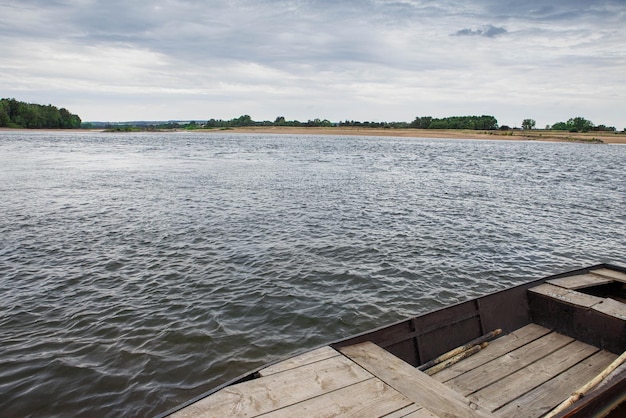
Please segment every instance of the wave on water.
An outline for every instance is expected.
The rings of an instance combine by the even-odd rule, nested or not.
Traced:
[[[601,262],[623,263],[626,244],[626,184],[623,180],[626,152],[624,147],[575,144],[424,139],[250,135],[51,133],[1,132],[0,137],[0,303],[0,394],[0,407],[7,416],[149,416],[164,411],[249,370],[292,353],[423,312],[563,270]]]

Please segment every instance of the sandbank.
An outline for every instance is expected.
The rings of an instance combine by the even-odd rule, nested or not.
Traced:
[[[471,130],[396,129],[347,127],[293,127],[271,126],[260,126],[258,127],[243,127],[220,129],[201,130],[205,132],[222,132],[245,133],[307,135],[326,135],[379,136],[423,138],[471,139],[529,141],[574,142],[600,142],[618,144],[626,144],[626,133],[600,132],[575,133],[563,131],[541,130],[526,130],[491,131]]]
[[[252,126],[250,127],[200,129],[191,131],[210,134],[227,132],[236,133],[278,134],[293,135],[324,135],[347,136],[384,136],[388,137],[465,139],[500,140],[527,141],[598,143],[615,144],[626,144],[626,132],[589,132],[583,133],[547,130],[514,130],[502,131],[496,130],[492,131],[451,129],[416,129],[345,127],[298,127],[276,126]],[[104,129],[26,129],[0,128],[0,131],[17,131],[84,132],[104,132]],[[187,131],[181,128],[172,131]]]

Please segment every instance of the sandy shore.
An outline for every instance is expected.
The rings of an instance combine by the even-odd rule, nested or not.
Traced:
[[[281,127],[267,126],[265,127],[250,127],[203,129],[192,131],[210,134],[228,132],[239,133],[310,135],[325,135],[378,136],[424,138],[469,139],[500,140],[507,140],[522,141],[527,140],[557,142],[601,142],[609,144],[626,144],[626,132],[615,133],[607,132],[574,133],[562,131],[538,130],[525,131],[521,130],[497,131],[455,130],[405,129],[388,129],[349,127]],[[85,132],[103,132],[103,129],[52,129],[48,131]],[[0,128],[0,131],[13,131],[17,129]],[[33,131],[26,129],[18,129],[25,131]],[[43,129],[35,131],[47,131]]]
[[[558,131],[537,130],[527,131],[518,130],[504,131],[449,130],[407,129],[388,129],[345,127],[314,128],[310,127],[242,127],[238,128],[203,130],[205,132],[222,132],[245,133],[276,134],[337,135],[372,136],[382,136],[426,138],[473,139],[498,140],[525,140],[571,142],[593,142],[599,140],[605,143],[626,144],[626,133],[599,132],[577,133]]]

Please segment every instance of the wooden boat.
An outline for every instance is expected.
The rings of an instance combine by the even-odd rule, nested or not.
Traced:
[[[162,416],[183,417],[271,416],[276,417],[316,416],[437,417],[476,417],[607,416],[626,416],[626,366],[622,365],[626,341],[626,268],[606,263],[548,277],[438,310],[339,341],[256,370],[167,412]],[[569,396],[580,388],[585,392],[579,400]]]

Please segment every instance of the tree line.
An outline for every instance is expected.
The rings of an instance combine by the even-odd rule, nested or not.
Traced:
[[[582,117],[575,117],[570,119],[566,122],[558,122],[552,125],[549,129],[573,132],[605,131],[616,131],[615,127],[606,126],[601,124],[596,126],[590,121]]]
[[[420,129],[458,129],[481,130],[493,130],[498,129],[498,121],[494,116],[486,115],[480,116],[456,116],[441,118],[434,118],[429,116],[423,117],[416,117],[414,121],[410,124],[410,127]]]
[[[279,116],[273,121],[255,121],[248,115],[244,115],[230,120],[212,119],[208,120],[204,126],[208,128],[223,128],[249,126],[279,126],[302,127],[323,127],[342,126],[376,128],[406,128],[429,129],[461,129],[484,130],[493,130],[498,129],[498,120],[493,116],[486,115],[480,116],[456,116],[441,118],[434,118],[430,116],[422,117],[416,117],[414,121],[410,122],[364,122],[349,120],[334,123],[326,119],[321,119],[317,118],[306,122],[301,122],[297,120],[286,120],[284,116]]]
[[[81,127],[81,120],[79,116],[71,113],[65,108],[58,109],[57,107],[50,105],[42,105],[22,102],[14,99],[8,99],[4,98],[0,100],[0,127],[17,128],[57,128],[72,129]]]
[[[55,106],[34,104],[3,98],[0,102],[0,127],[19,128],[63,128],[70,129],[83,127],[87,128],[103,126],[113,130],[138,130],[226,128],[257,126],[320,127],[331,127],[335,126],[352,127],[403,129],[403,128],[428,129],[505,130],[512,129],[504,125],[499,127],[497,119],[492,115],[472,116],[455,116],[440,118],[429,116],[418,116],[411,122],[378,122],[346,120],[339,122],[332,122],[327,119],[317,118],[303,122],[296,120],[288,120],[283,116],[279,116],[273,121],[255,121],[247,114],[229,120],[215,119],[210,119],[204,123],[192,122],[188,123],[170,122],[131,122],[123,124],[95,123],[82,124],[80,117],[63,108],[59,109]],[[603,125],[595,125],[590,121],[582,117],[574,117],[565,122],[560,122],[546,126],[546,129],[576,132],[601,131],[615,131],[615,128]],[[536,122],[532,119],[523,119],[522,124],[522,129],[535,129]]]
[[[590,121],[582,117],[575,117],[570,119],[566,122],[558,122],[552,125],[547,125],[545,129],[548,130],[553,130],[575,132],[604,131],[611,132],[617,131],[615,127],[600,125],[595,125]],[[535,128],[536,122],[532,119],[524,119],[522,123],[522,129],[527,130]]]
[[[286,120],[284,116],[279,116],[273,121],[255,121],[248,115],[243,115],[229,120],[213,119],[209,119],[204,126],[208,128],[229,128],[238,127],[261,126],[278,126],[301,127],[327,127],[338,126],[335,124],[326,119],[322,120],[318,118],[304,122],[296,120]]]

